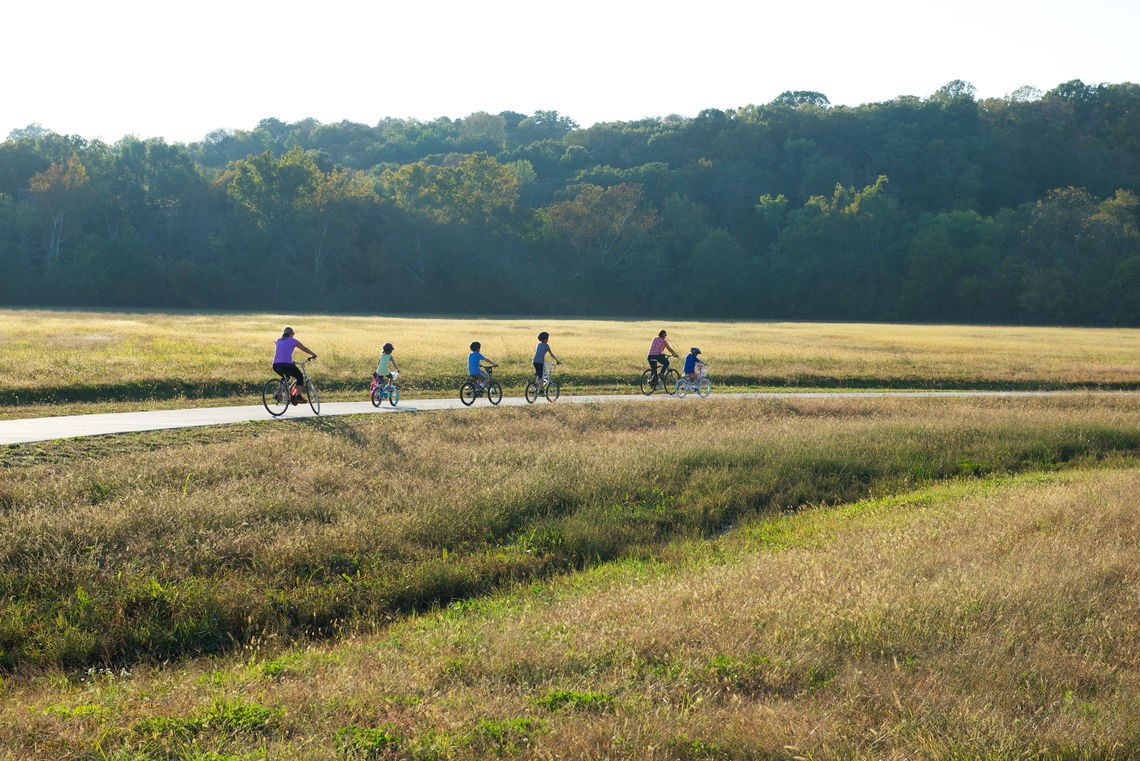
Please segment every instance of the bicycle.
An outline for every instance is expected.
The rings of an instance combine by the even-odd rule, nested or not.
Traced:
[[[383,400],[387,398],[393,408],[398,404],[399,396],[399,391],[395,384],[395,382],[399,375],[399,371],[393,371],[390,378],[385,378],[374,373],[370,391],[371,400],[374,407],[380,407]]]
[[[562,363],[558,362],[553,364],[544,364],[542,380],[543,388],[539,389],[537,381],[532,379],[526,387],[524,394],[526,401],[533,404],[541,393],[549,402],[553,402],[559,397],[560,391],[560,384],[553,376],[555,367]]]
[[[272,417],[283,415],[290,405],[295,394],[295,381],[289,376],[281,373],[278,378],[267,381],[263,388],[263,404]],[[304,393],[314,413],[319,415],[320,402],[315,384],[307,373],[306,366],[312,359],[295,363],[302,372]]]
[[[466,380],[461,383],[459,390],[459,396],[462,403],[466,406],[471,406],[477,398],[483,396],[485,391],[488,400],[491,404],[497,406],[502,400],[502,387],[498,382],[491,379],[492,367],[488,366],[481,366],[488,376],[488,380],[485,385],[473,376],[469,376]]]
[[[680,398],[684,398],[687,393],[695,393],[704,398],[710,395],[712,390],[711,383],[706,376],[706,369],[703,367],[698,370],[698,376],[696,380],[687,377],[682,377],[675,383],[674,393]]]
[[[651,367],[643,372],[640,379],[640,389],[643,394],[650,395],[660,388],[670,395],[675,394],[676,384],[680,379],[680,375],[676,369],[671,367],[666,370],[658,371],[656,380],[654,380],[654,371]]]

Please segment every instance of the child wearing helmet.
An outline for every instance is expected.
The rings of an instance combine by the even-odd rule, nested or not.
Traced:
[[[484,370],[480,363],[485,362],[490,367],[497,367],[498,365],[480,353],[481,344],[477,341],[470,343],[470,352],[468,356],[468,374],[477,381],[481,389],[489,379],[488,375]]]
[[[399,369],[393,355],[394,347],[392,343],[384,343],[382,350],[374,376],[377,382],[382,381],[386,383],[395,378],[393,372],[398,373]]]
[[[700,349],[696,347],[692,347],[689,354],[685,358],[683,369],[684,376],[694,382],[700,369],[706,367],[706,364],[698,359],[701,353]]]
[[[548,343],[549,339],[549,332],[543,331],[537,335],[538,341],[533,360],[533,364],[536,375],[536,384],[540,392],[544,386],[544,370],[545,358],[547,354],[554,359],[556,364],[561,364],[550,348]]]

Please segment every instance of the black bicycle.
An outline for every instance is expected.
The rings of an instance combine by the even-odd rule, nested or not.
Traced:
[[[286,374],[280,374],[278,378],[267,381],[263,388],[263,403],[268,412],[274,417],[282,415],[288,408],[297,392],[295,380]],[[320,402],[316,386],[307,373],[306,366],[312,359],[295,363],[302,373],[303,379],[302,389],[314,413],[319,415]]]
[[[498,382],[491,379],[492,367],[488,366],[481,367],[487,373],[488,379],[485,383],[473,376],[469,376],[460,386],[459,395],[461,402],[466,406],[471,406],[475,400],[485,394],[489,402],[493,405],[498,405],[502,398],[502,387]]]
[[[640,389],[643,394],[650,395],[658,390],[662,390],[671,395],[675,394],[677,381],[681,378],[677,370],[671,367],[666,370],[660,370],[655,374],[651,366],[643,372],[640,379]]]

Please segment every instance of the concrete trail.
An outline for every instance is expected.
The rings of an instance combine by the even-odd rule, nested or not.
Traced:
[[[273,419],[262,405],[238,406],[77,415],[6,420],[0,420],[0,445],[158,430],[219,425],[255,421],[285,422],[292,419],[316,417],[308,405],[293,406],[281,417]],[[718,395],[722,398],[772,400],[789,399],[914,397],[1019,397],[1129,393],[1137,392],[1036,391],[912,391],[838,392],[762,392]],[[457,398],[404,400],[395,408],[385,403],[379,408],[374,408],[370,401],[321,403],[320,416],[399,413],[423,411],[476,409],[491,406],[485,398],[478,399],[469,409]],[[662,394],[648,396],[637,395],[563,395],[555,404],[639,402],[644,403],[702,403],[696,396],[682,399]],[[524,397],[504,397],[500,406],[524,406]],[[550,404],[541,398],[535,403],[540,406]]]

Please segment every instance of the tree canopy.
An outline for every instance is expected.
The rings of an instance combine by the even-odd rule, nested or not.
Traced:
[[[1065,82],[1046,92],[1023,86],[1004,98],[978,100],[972,84],[956,79],[926,97],[906,96],[856,107],[834,106],[822,92],[789,89],[767,104],[582,127],[557,111],[474,113],[459,119],[384,119],[377,123],[262,120],[250,130],[218,130],[191,145],[127,137],[112,145],[54,132],[36,124],[12,132],[0,146],[0,296],[4,304],[476,313],[526,313],[1140,325],[1140,85]]]

